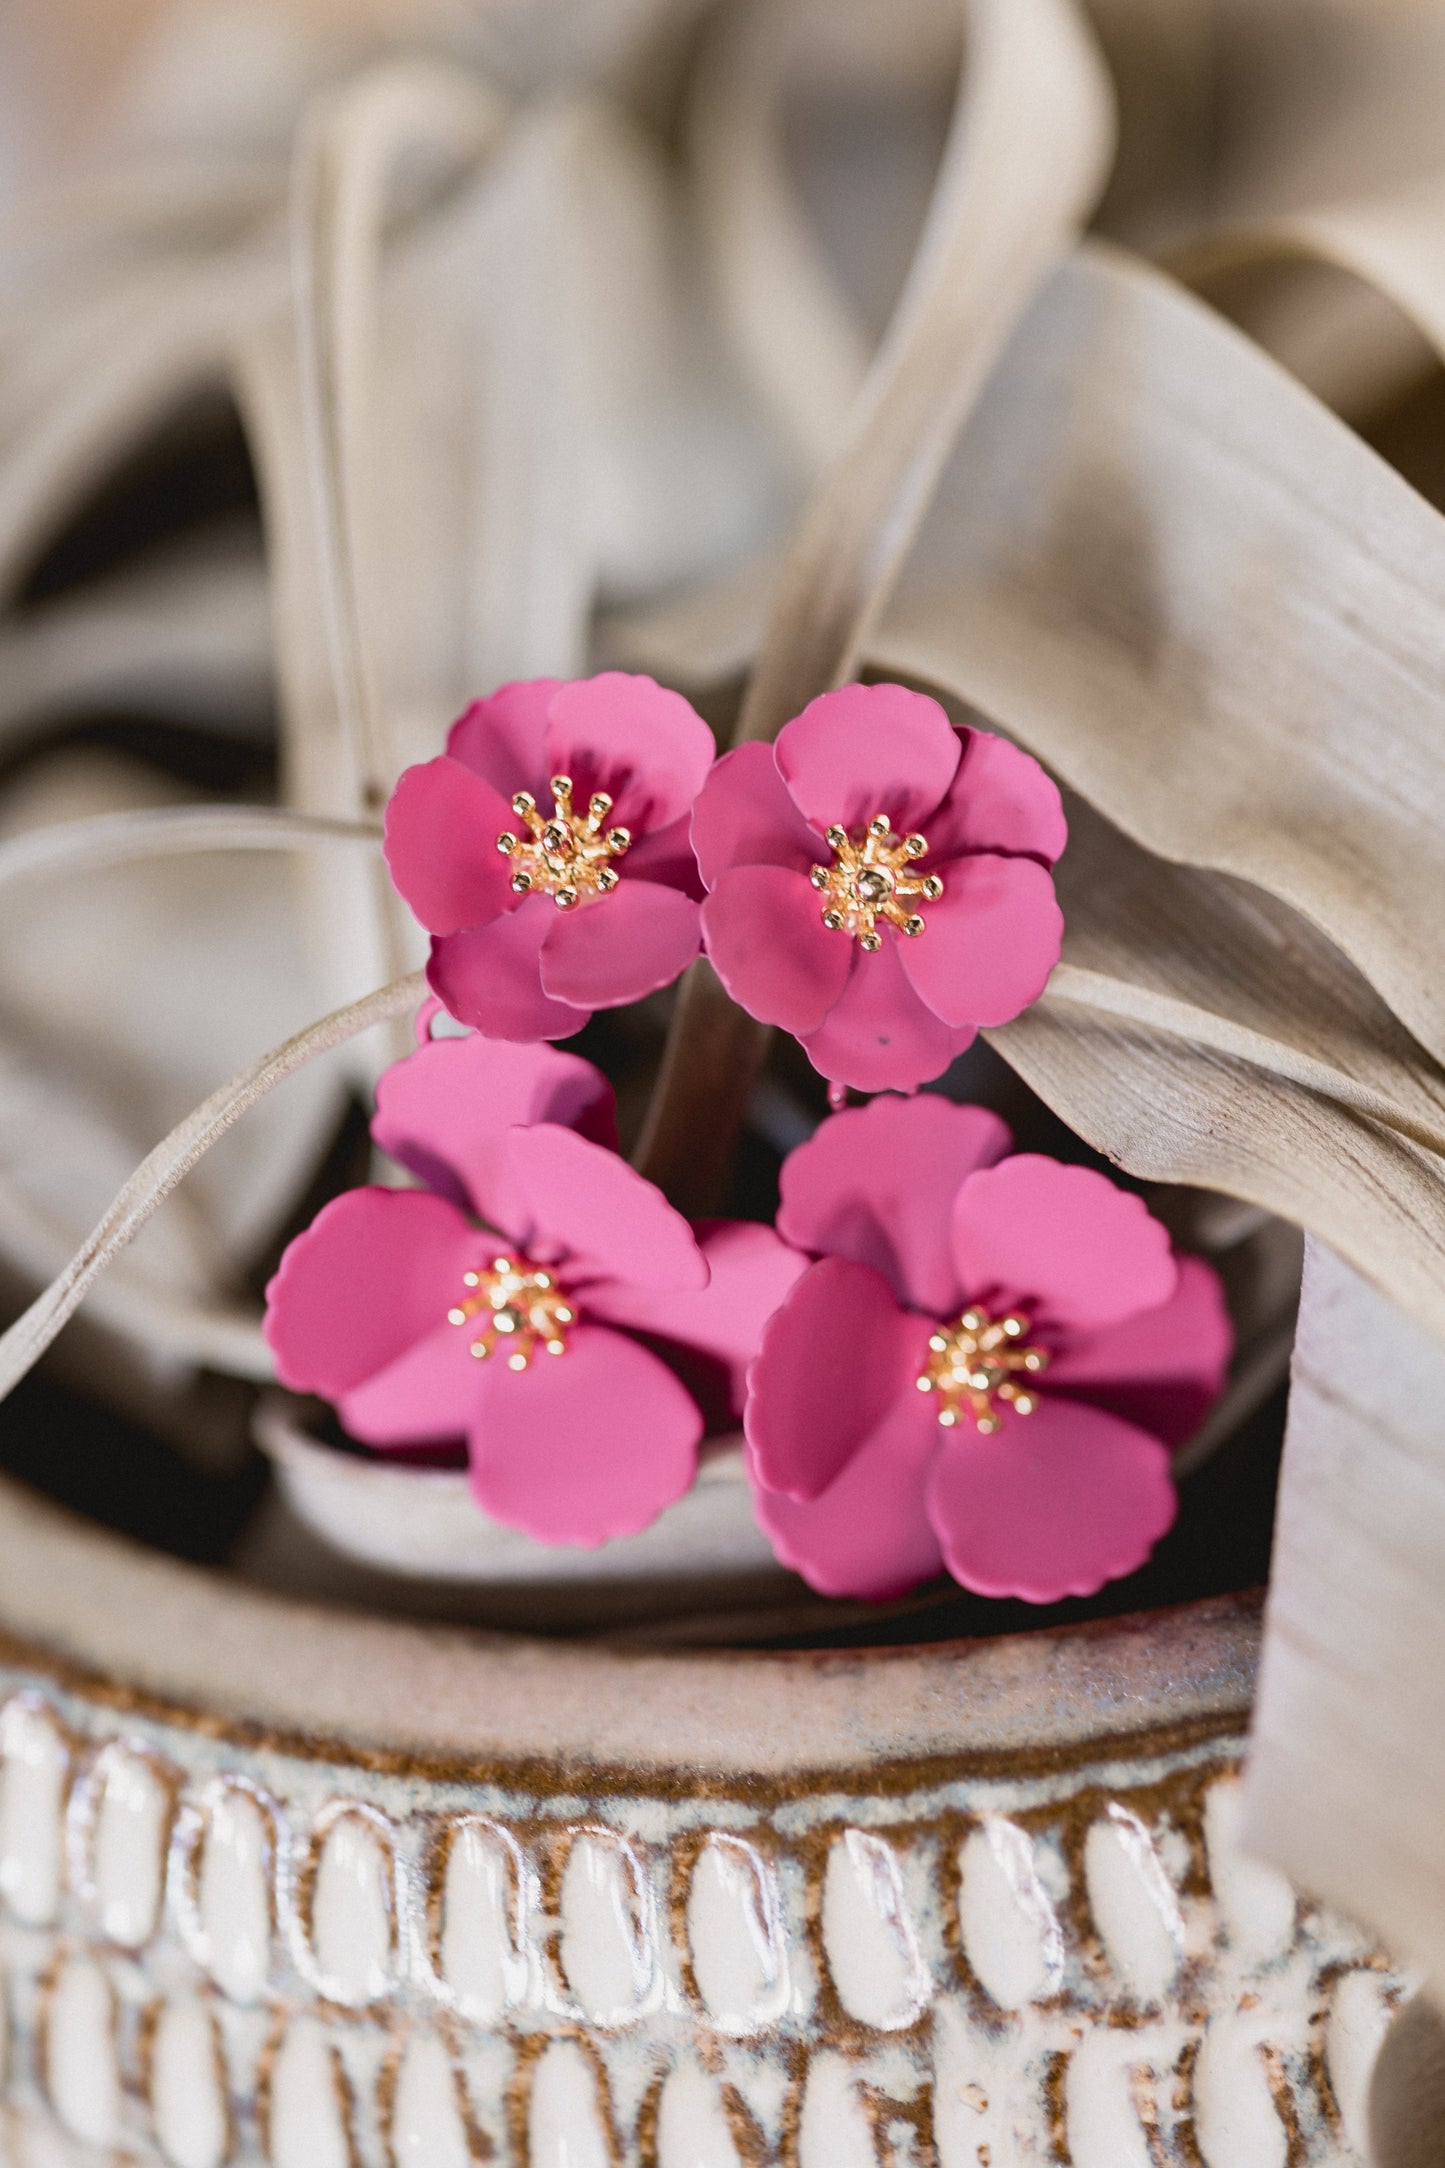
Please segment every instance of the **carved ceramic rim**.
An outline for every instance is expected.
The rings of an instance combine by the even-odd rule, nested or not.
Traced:
[[[735,1789],[745,1773],[752,1792],[832,1786],[840,1772],[869,1768],[891,1789],[945,1776],[951,1765],[978,1771],[1097,1756],[1100,1739],[1215,1735],[1241,1726],[1250,1706],[1258,1644],[1258,1597],[1225,1597],[1158,1613],[982,1641],[861,1651],[653,1653],[413,1624],[285,1599],[136,1546],[0,1478],[0,1631],[16,1664],[78,1679],[92,1698],[318,1754],[334,1741],[359,1764],[474,1779],[485,1771],[550,1792],[579,1776],[594,1794],[655,1778],[695,1793]]]

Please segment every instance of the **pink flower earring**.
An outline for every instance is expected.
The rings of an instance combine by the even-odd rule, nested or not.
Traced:
[[[770,1228],[723,1222],[696,1231],[616,1153],[611,1087],[589,1063],[549,1047],[524,1047],[472,1037],[433,1040],[382,1076],[373,1131],[378,1145],[429,1185],[425,1190],[366,1186],[340,1195],[287,1250],[267,1292],[266,1333],[282,1384],[327,1398],[357,1441],[392,1452],[451,1439],[467,1442],[474,1494],[486,1513],[547,1543],[592,1546],[642,1529],[692,1484],[704,1416],[662,1352],[670,1347],[706,1358],[722,1373],[736,1413],[762,1325],[804,1265]]]
[[[1009,1131],[992,1113],[929,1096],[882,1099],[830,1119],[783,1164],[779,1232],[811,1260],[768,1324],[749,1376],[746,1428],[757,1515],[781,1558],[824,1594],[884,1599],[946,1570],[977,1593],[1046,1602],[1087,1593],[1139,1566],[1175,1516],[1169,1449],[1191,1435],[1221,1387],[1232,1342],[1217,1276],[1200,1259],[1178,1256],[1140,1199],[1093,1171],[1010,1150]]]
[[[910,1089],[939,1075],[983,1026],[1007,1022],[1039,996],[1059,955],[1062,921],[1049,870],[1066,843],[1060,793],[1035,760],[989,732],[954,728],[939,703],[898,685],[851,685],[819,697],[781,731],[775,745],[745,744],[719,759],[696,801],[691,837],[708,894],[701,913],[706,951],[728,992],[749,1014],[794,1033],[824,1077],[861,1090]]]
[[[451,1015],[497,1039],[554,1040],[576,1033],[595,1010],[626,1004],[673,982],[698,953],[700,885],[688,835],[692,806],[715,757],[713,735],[684,698],[644,677],[610,673],[574,683],[545,679],[507,685],[469,708],[449,732],[446,754],[404,772],[387,807],[385,851],[394,884],[433,939],[428,978]]]

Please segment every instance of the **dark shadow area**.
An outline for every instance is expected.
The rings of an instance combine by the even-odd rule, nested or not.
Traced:
[[[261,1456],[246,1451],[224,1472],[206,1472],[148,1429],[40,1375],[31,1374],[0,1405],[0,1468],[59,1503],[136,1541],[198,1565],[223,1564],[263,1494],[267,1477]],[[215,1380],[214,1385],[229,1391],[235,1381]]]
[[[50,543],[32,569],[15,603],[22,608],[104,575],[143,551],[186,531],[240,513],[258,513],[257,483],[240,418],[231,399],[217,391],[197,393],[178,408],[162,427],[150,433],[110,471],[102,488],[91,496]]]

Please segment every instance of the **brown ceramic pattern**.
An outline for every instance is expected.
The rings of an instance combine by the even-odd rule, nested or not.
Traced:
[[[11,2168],[104,2159],[187,2168],[474,2168],[1034,2168],[1333,2168],[1358,2157],[1367,2071],[1402,1984],[1347,1925],[1304,1905],[1234,1850],[1238,1721],[1100,1737],[1094,1749],[802,1774],[794,1787],[655,1770],[590,1788],[564,1769],[540,1784],[536,1764],[441,1771],[200,1726],[19,1664],[0,1675],[0,1953],[7,2021],[4,2129]],[[144,1878],[158,1832],[168,1846],[154,1931],[125,1906],[129,1876]]]

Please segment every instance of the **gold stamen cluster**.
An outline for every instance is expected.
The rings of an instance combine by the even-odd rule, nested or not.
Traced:
[[[911,938],[926,931],[923,916],[908,907],[915,898],[935,900],[943,894],[943,880],[936,874],[919,877],[910,870],[928,851],[926,839],[916,832],[897,838],[887,816],[879,814],[856,838],[840,825],[829,826],[824,835],[835,856],[832,866],[814,865],[810,875],[813,886],[824,895],[822,922],[827,929],[844,931],[870,954],[882,947],[880,919]]]
[[[627,851],[633,838],[626,827],[603,828],[614,801],[603,791],[591,796],[585,815],[573,810],[573,779],[559,775],[549,779],[555,807],[550,819],[543,818],[531,793],[519,792],[512,798],[512,810],[525,822],[526,836],[505,830],[497,837],[497,851],[517,862],[510,886],[519,894],[537,892],[551,895],[559,909],[572,909],[581,898],[608,893],[620,879],[612,861]]]
[[[965,1310],[955,1325],[937,1330],[930,1336],[928,1365],[916,1381],[919,1392],[939,1395],[938,1422],[952,1428],[967,1414],[981,1434],[990,1435],[1000,1428],[999,1402],[1011,1406],[1018,1415],[1030,1415],[1038,1405],[1038,1395],[1016,1381],[1020,1374],[1033,1377],[1047,1368],[1047,1350],[1027,1343],[1029,1320],[1015,1312],[996,1319],[976,1304]]]
[[[565,1329],[575,1321],[576,1312],[558,1288],[552,1274],[522,1259],[500,1254],[488,1269],[469,1271],[462,1276],[468,1294],[447,1312],[449,1324],[476,1327],[476,1336],[470,1341],[470,1354],[484,1360],[505,1345],[507,1366],[514,1371],[526,1370],[539,1346],[552,1356],[565,1353]]]

